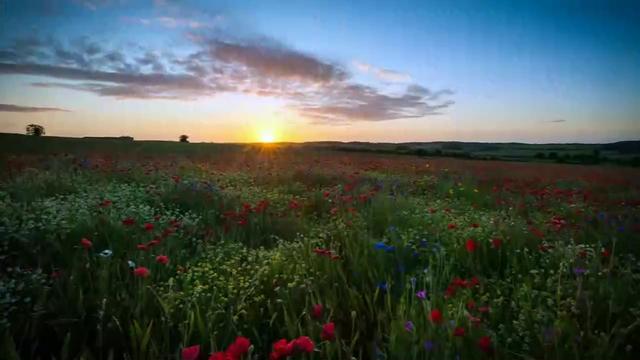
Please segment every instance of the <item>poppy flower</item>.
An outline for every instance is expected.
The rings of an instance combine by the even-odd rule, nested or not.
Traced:
[[[322,341],[331,341],[335,340],[335,323],[331,322],[326,324],[322,327],[321,337]]]
[[[448,229],[456,229],[457,226],[455,225],[457,224],[451,223],[448,224]]]
[[[145,267],[144,267],[140,266],[142,267],[137,267],[133,272],[134,276],[144,278],[148,277],[150,275],[150,271]]]
[[[158,255],[156,258],[156,262],[163,265],[167,265],[169,263],[169,259],[168,256],[164,255]]]
[[[465,331],[464,327],[456,327],[453,332],[453,336],[459,337],[463,337],[465,335]]]
[[[322,317],[323,311],[323,305],[321,304],[317,304],[313,306],[311,312],[311,317],[314,319],[319,319]]]
[[[182,349],[181,356],[182,360],[195,360],[198,358],[200,351],[200,345],[195,345]]]
[[[476,306],[476,304],[474,300],[469,300],[468,302],[467,300],[466,306],[468,310],[473,310]]]
[[[608,258],[610,255],[610,253],[608,249],[603,249],[601,253],[601,256],[604,258]]]
[[[92,243],[89,239],[85,238],[82,238],[80,241],[80,245],[86,250],[90,249],[92,247]]]
[[[160,244],[162,242],[158,239],[154,239],[150,241],[147,244],[148,247],[152,247]]]
[[[277,360],[285,358],[292,354],[292,346],[288,343],[286,339],[281,339],[274,343],[272,347],[272,351],[269,358],[271,360]]]
[[[492,246],[493,248],[498,249],[502,246],[502,240],[498,238],[495,238],[491,240]]]
[[[131,226],[135,224],[135,220],[133,218],[129,217],[122,220],[122,224],[126,226]]]
[[[145,244],[137,244],[136,247],[137,249],[142,251],[146,251],[148,250],[148,246]]]
[[[150,232],[151,230],[152,232],[154,228],[154,224],[152,223],[145,223],[144,226],[144,230]]]
[[[249,339],[245,337],[238,336],[234,342],[227,348],[226,352],[227,356],[234,360],[239,359],[244,355],[248,353],[251,343]]]
[[[488,336],[482,336],[478,341],[478,345],[483,352],[487,353],[491,353],[492,351],[492,345],[491,338]]]
[[[227,353],[225,352],[215,352],[209,356],[208,360],[229,360],[229,357]]]
[[[475,251],[477,247],[476,242],[472,239],[468,239],[466,242],[465,247],[467,251],[467,252],[471,253],[475,252]]]
[[[312,353],[315,347],[315,345],[311,339],[309,337],[305,336],[301,336],[294,340],[293,341],[293,350],[296,352],[308,353]]]
[[[437,309],[433,309],[430,313],[430,318],[431,322],[435,324],[439,324],[443,321],[443,317],[441,311]]]

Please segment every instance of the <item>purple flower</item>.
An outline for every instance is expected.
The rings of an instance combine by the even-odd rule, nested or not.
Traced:
[[[581,275],[585,274],[587,270],[584,268],[579,267],[575,267],[573,270],[574,274],[578,276]]]
[[[412,321],[406,321],[404,327],[407,332],[413,332],[414,328],[414,325]]]
[[[427,295],[425,290],[421,290],[417,292],[416,293],[417,298],[421,300],[425,300]]]
[[[424,343],[424,347],[427,352],[429,352],[433,350],[435,346],[435,344],[430,340],[426,340]]]

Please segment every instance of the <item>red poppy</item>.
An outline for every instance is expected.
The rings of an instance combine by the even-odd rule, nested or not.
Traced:
[[[229,360],[229,357],[227,353],[223,352],[218,352],[211,354],[208,359],[209,360]]]
[[[292,354],[292,346],[288,343],[286,339],[281,339],[276,342],[273,345],[272,351],[270,355],[270,360],[276,360],[284,358]]]
[[[145,267],[137,267],[137,268],[133,270],[133,272],[134,276],[144,278],[148,277],[150,275],[150,271]]]
[[[454,229],[458,226],[457,225],[453,223],[449,223],[448,225],[448,229]]]
[[[245,337],[238,336],[234,342],[227,348],[226,352],[227,356],[234,360],[240,359],[244,355],[248,353],[251,343],[249,339]]]
[[[492,345],[491,338],[488,336],[482,336],[478,341],[478,345],[483,352],[487,353],[491,353],[492,351]]]
[[[144,230],[150,232],[151,230],[152,232],[154,228],[154,224],[152,223],[145,223],[144,226]]]
[[[431,309],[430,318],[431,322],[435,324],[439,324],[443,321],[443,317],[441,311],[437,309],[433,309],[432,311]]]
[[[160,244],[162,242],[158,239],[154,239],[150,241],[147,244],[148,247],[152,247]]]
[[[183,348],[181,354],[182,360],[195,360],[198,358],[200,351],[200,345],[195,345],[185,348]]]
[[[323,324],[321,335],[321,339],[324,341],[331,341],[335,340],[335,323],[331,322],[324,325]]]
[[[313,306],[311,312],[311,317],[315,319],[319,319],[322,317],[323,311],[323,305],[321,304],[317,304]]]
[[[122,224],[126,226],[131,226],[135,224],[135,220],[133,218],[129,217],[122,220]]]
[[[601,256],[604,258],[608,258],[610,255],[610,253],[608,249],[603,249],[601,253]]]
[[[476,242],[472,239],[468,239],[466,242],[465,247],[467,251],[467,252],[471,253],[475,252],[475,251],[477,247]]]
[[[86,238],[82,238],[80,241],[81,246],[86,250],[90,249],[92,246],[92,242]]]
[[[467,309],[469,310],[473,310],[476,306],[476,304],[474,300],[468,300],[466,304]]]
[[[479,228],[480,226],[480,225],[476,223],[473,223],[469,226],[472,228]]]
[[[465,335],[465,331],[464,327],[456,327],[453,332],[453,336],[459,337],[463,337]]]
[[[136,247],[137,249],[142,251],[146,251],[148,250],[148,246],[145,244],[137,244]]]
[[[312,353],[315,347],[315,345],[311,339],[309,337],[305,336],[301,336],[292,341],[293,349],[296,352],[308,353]]]
[[[165,255],[158,255],[156,258],[156,262],[160,264],[165,265],[169,263],[169,257]]]
[[[106,199],[102,201],[99,206],[104,208],[109,207],[112,203],[112,201],[110,200]]]
[[[502,240],[498,238],[495,238],[491,240],[491,241],[493,248],[498,249],[502,246]]]

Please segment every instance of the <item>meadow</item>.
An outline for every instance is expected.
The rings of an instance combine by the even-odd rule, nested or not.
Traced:
[[[67,141],[42,138],[26,138],[4,146],[0,158],[0,309],[0,357],[10,359],[420,359],[640,359],[640,169],[614,166],[525,163],[314,150],[302,146],[169,144],[129,148],[115,141]]]

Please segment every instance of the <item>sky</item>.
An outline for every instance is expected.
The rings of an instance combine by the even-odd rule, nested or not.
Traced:
[[[499,1],[342,1],[230,0],[0,0],[0,132],[24,133],[26,124],[42,124],[50,136],[132,136],[137,139],[175,140],[184,133],[194,142],[316,141],[350,141],[401,142],[455,140],[459,141],[547,143],[556,142],[609,142],[640,139],[640,1]]]

